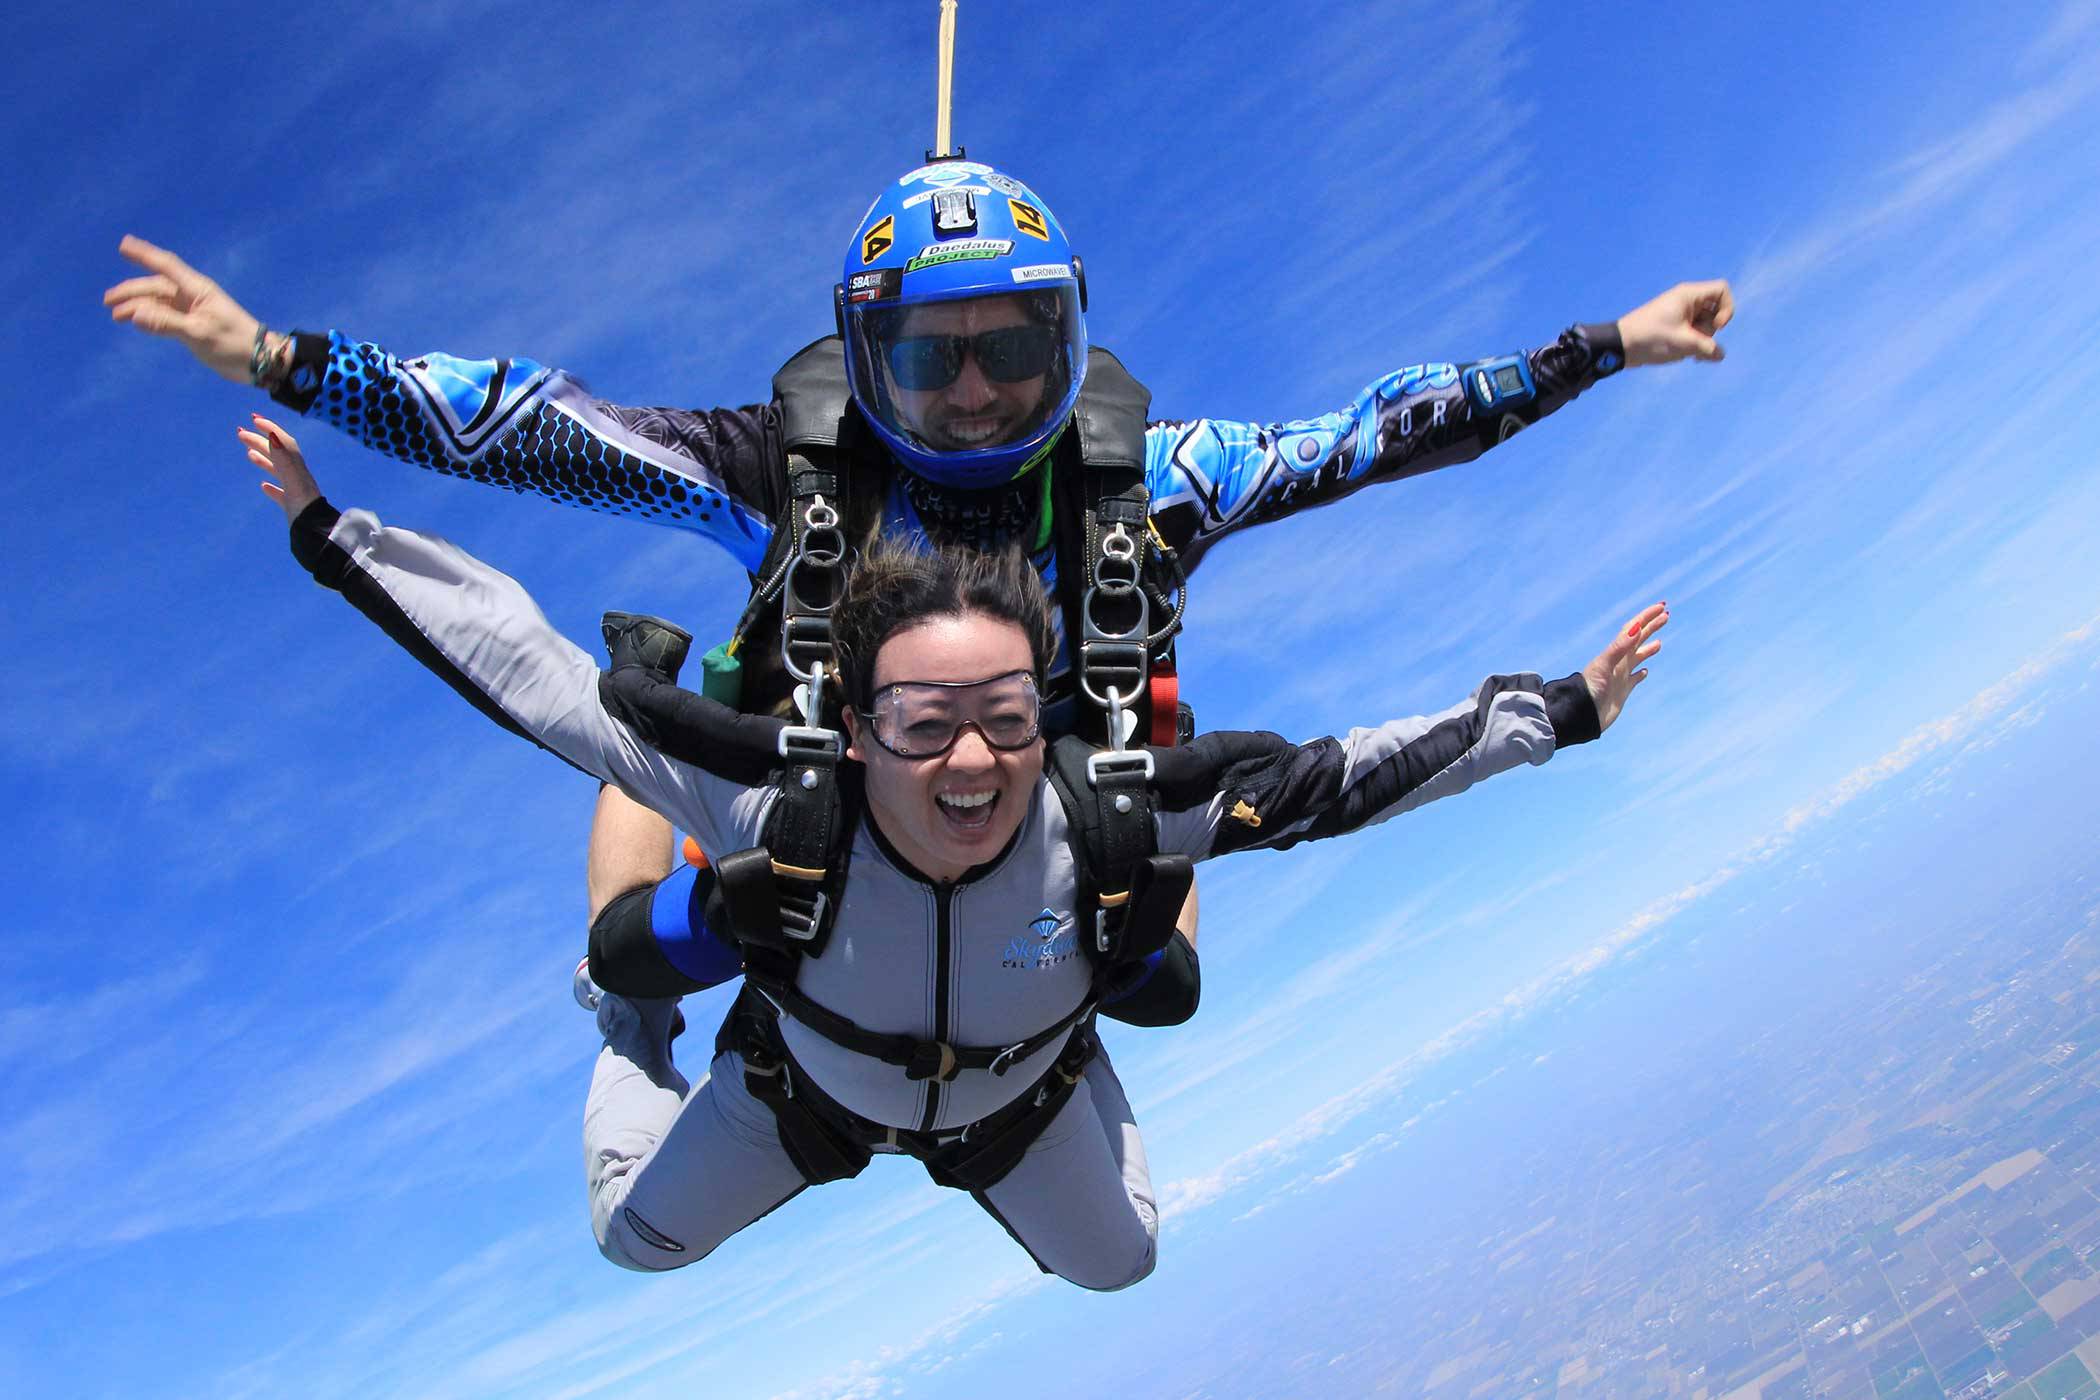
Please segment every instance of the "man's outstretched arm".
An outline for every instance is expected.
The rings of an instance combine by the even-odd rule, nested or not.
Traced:
[[[715,542],[748,570],[756,568],[768,541],[779,454],[775,416],[765,407],[707,410],[621,407],[596,398],[574,377],[525,359],[466,359],[437,353],[406,360],[338,333],[287,332],[268,328],[219,285],[166,249],[127,235],[118,251],[145,271],[103,293],[113,321],[183,344],[199,362],[228,380],[255,385],[295,412],[337,427],[373,450],[425,468],[561,502],[690,530]]]
[[[1714,337],[1735,314],[1726,281],[1681,283],[1613,322],[1574,326],[1544,348],[1475,362],[1418,365],[1389,374],[1366,388],[1348,408],[1313,419],[1264,425],[1217,419],[1154,423],[1147,432],[1147,470],[1154,522],[1189,568],[1219,539],[1233,531],[1342,498],[1376,482],[1396,480],[1472,460],[1569,402],[1589,386],[1621,369],[1694,358],[1717,362],[1725,354]]]

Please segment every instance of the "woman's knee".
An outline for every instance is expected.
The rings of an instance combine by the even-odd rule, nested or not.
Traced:
[[[1080,1287],[1097,1292],[1114,1292],[1129,1288],[1144,1280],[1153,1272],[1157,1261],[1157,1239],[1149,1234],[1135,1267],[1106,1268],[1098,1272],[1091,1269],[1070,1269],[1061,1273],[1066,1280]]]
[[[610,1262],[626,1270],[649,1273],[668,1272],[696,1262],[705,1256],[705,1251],[690,1248],[653,1227],[623,1202],[615,1205],[604,1215],[594,1212],[594,1233],[600,1253]]]

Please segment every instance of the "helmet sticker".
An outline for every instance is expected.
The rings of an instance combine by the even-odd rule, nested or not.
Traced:
[[[976,195],[991,195],[994,191],[988,185],[976,184],[963,184],[940,188],[925,190],[907,197],[902,202],[902,208],[912,208],[924,203],[947,191]]]
[[[902,269],[905,273],[962,261],[988,260],[1006,256],[1012,252],[1014,245],[1009,239],[976,238],[951,241],[943,244],[930,244],[923,247],[919,254],[908,260]]]
[[[1069,280],[1074,277],[1070,263],[1055,263],[1016,267],[1011,270],[1012,280],[1017,283],[1025,283],[1054,280]]]
[[[917,182],[938,186],[955,185],[971,177],[984,177],[994,173],[990,167],[979,163],[963,161],[943,161],[915,169],[899,179],[899,186]]]
[[[1048,241],[1050,237],[1042,212],[1021,200],[1009,198],[1008,202],[1017,230],[1040,240]]]
[[[854,303],[893,299],[899,296],[901,289],[901,272],[896,267],[855,272],[847,280],[847,302]]]
[[[984,182],[999,192],[1013,197],[1025,197],[1030,195],[1030,191],[1018,181],[997,172],[991,172],[984,176]]]
[[[886,215],[865,233],[862,240],[862,260],[864,264],[873,262],[894,244],[894,217]]]

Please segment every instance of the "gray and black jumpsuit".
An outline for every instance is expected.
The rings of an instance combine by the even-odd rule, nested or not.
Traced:
[[[294,522],[293,550],[321,583],[336,589],[494,721],[626,793],[691,832],[711,860],[759,844],[776,790],[661,754],[606,709],[595,658],[557,633],[517,582],[444,541],[317,501]],[[1016,1044],[1075,1012],[1088,996],[1092,970],[1074,938],[1078,878],[1065,811],[1046,779],[1009,848],[953,884],[928,883],[891,851],[871,818],[860,821],[828,947],[800,961],[795,987],[805,998],[872,1031],[961,1044]],[[1531,674],[1493,677],[1448,710],[1297,745],[1268,734],[1214,732],[1180,748],[1157,749],[1158,849],[1199,859],[1356,831],[1598,734],[1596,714],[1580,676],[1548,683]],[[595,1072],[584,1128],[594,1227],[606,1256],[630,1268],[658,1271],[689,1264],[799,1190],[804,1180],[782,1147],[769,1110],[751,1098],[732,1052],[689,1092],[665,1083],[608,1038]],[[1102,1055],[1015,1169],[978,1197],[1043,1266],[1087,1288],[1120,1289],[1146,1276],[1156,1257],[1157,1214],[1141,1142],[1112,1066]],[[910,1080],[902,1069],[847,1049],[782,1016],[790,1072],[863,1119],[912,1131],[950,1131],[985,1118],[1042,1078],[1063,1047],[1054,1041],[1000,1074],[965,1069],[950,1081]]]

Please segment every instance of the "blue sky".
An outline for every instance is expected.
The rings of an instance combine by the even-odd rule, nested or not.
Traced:
[[[932,141],[932,3],[829,8],[411,5],[150,17],[88,4],[17,20],[9,144],[17,193],[0,220],[8,418],[23,429],[0,486],[17,537],[0,558],[11,682],[0,694],[15,925],[0,958],[0,1390],[13,1394],[495,1394],[964,1395],[966,1367],[1051,1319],[1085,1319],[1089,1348],[1134,1354],[1262,1284],[1232,1232],[1313,1207],[1364,1161],[1404,1154],[1437,1075],[1508,1054],[1545,1011],[1820,850],[1842,849],[1876,792],[1958,793],[2047,692],[2074,706],[2100,649],[2095,452],[2100,5],[1913,7],[1902,24],[1808,5],[1705,15],[1493,5],[1058,10],[973,2],[961,8],[958,137],[1044,194],[1088,261],[1093,333],[1149,383],[1157,415],[1279,419],[1326,412],[1399,365],[1501,353],[1625,311],[1681,277],[1730,276],[1741,307],[1725,363],[1626,374],[1476,464],[1379,490],[1228,543],[1205,563],[1181,657],[1202,723],[1309,735],[1450,703],[1491,670],[1572,671],[1643,601],[1674,606],[1656,677],[1605,743],[1347,842],[1214,866],[1204,881],[1205,1012],[1188,1028],[1112,1039],[1167,1207],[1159,1272],[1136,1293],[1099,1299],[1043,1283],[992,1222],[898,1163],[809,1196],[679,1276],[630,1277],[595,1255],[580,1190],[579,1111],[595,1039],[565,985],[581,940],[589,785],[484,723],[294,567],[230,431],[257,399],[101,315],[124,231],[180,250],[273,324],[340,328],[406,353],[529,354],[626,403],[731,404],[760,398],[772,367],[827,326],[839,251],[869,197]],[[743,580],[693,539],[418,474],[311,429],[303,438],[333,499],[447,535],[519,575],[574,637],[612,605],[726,628]]]

